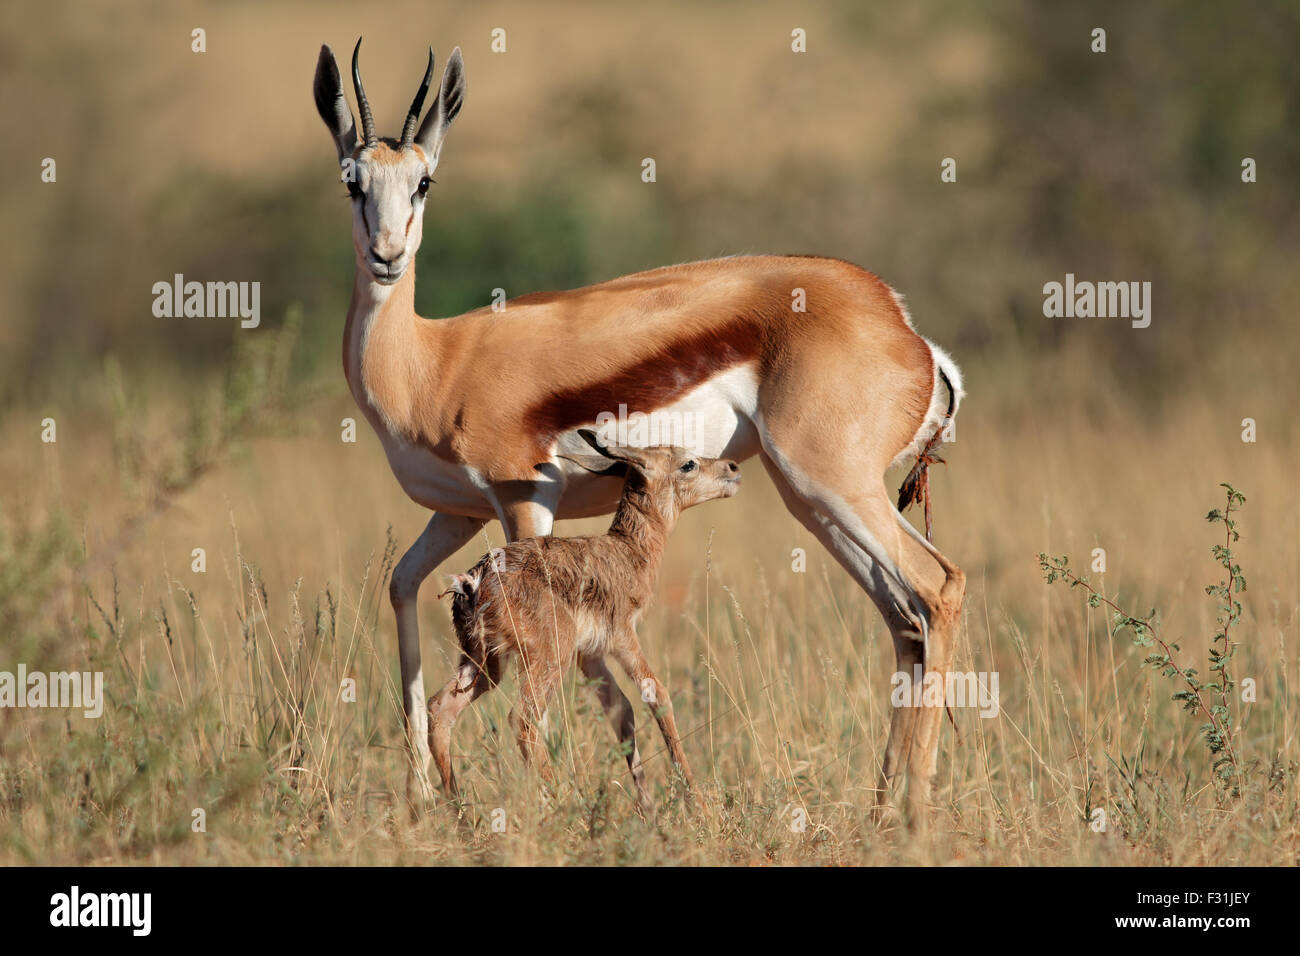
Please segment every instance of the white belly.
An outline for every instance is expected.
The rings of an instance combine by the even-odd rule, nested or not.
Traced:
[[[704,457],[744,460],[756,454],[761,447],[758,432],[752,420],[757,410],[757,377],[753,364],[736,367],[701,384],[672,403],[643,416],[611,410],[612,420],[606,418],[606,430],[599,430],[603,438],[612,429],[615,442],[633,447],[667,444],[683,447]],[[621,493],[621,479],[596,477],[559,459],[567,481],[557,516],[563,518],[592,516],[612,511]]]
[[[391,434],[382,425],[377,429],[391,469],[405,493],[413,500],[429,509],[476,517],[492,518],[496,516],[493,506],[484,494],[484,483],[473,468],[441,459],[425,447],[411,444]]]
[[[607,411],[617,442],[634,447],[667,444],[682,446],[704,457],[744,460],[757,453],[761,444],[752,419],[756,411],[757,376],[753,365],[742,365],[708,380],[670,404],[648,414],[616,409]],[[490,489],[475,468],[441,459],[424,446],[414,445],[391,433],[377,414],[367,414],[385,450],[390,467],[406,495],[431,510],[488,518],[496,517]],[[597,477],[560,459],[553,462],[566,481],[555,517],[568,518],[606,514],[613,510],[621,493],[622,480]],[[547,477],[539,474],[539,483],[547,484]]]

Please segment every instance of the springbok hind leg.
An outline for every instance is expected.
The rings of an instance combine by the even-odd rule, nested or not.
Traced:
[[[902,516],[883,493],[853,500],[850,512],[834,516],[845,524],[847,536],[864,550],[873,545],[882,546],[895,563],[895,573],[910,593],[910,604],[883,610],[894,637],[897,673],[906,673],[910,687],[919,664],[923,682],[936,682],[942,692],[948,684],[965,585],[964,573],[930,544]],[[913,829],[924,829],[929,821],[941,731],[947,703],[946,694],[941,692],[936,703],[926,694],[917,707],[912,700],[892,710],[890,733],[882,764],[882,799],[894,788],[902,766],[906,764],[908,825]]]
[[[888,806],[901,772],[918,743],[916,732],[918,712],[916,708],[908,706],[893,706],[891,712],[891,720],[876,791],[876,806],[882,813]],[[914,634],[902,629],[890,628],[896,656],[896,673],[906,674],[910,682],[919,664],[924,670],[924,644]]]
[[[896,519],[914,545],[912,552],[919,546],[943,572],[937,596],[932,594],[928,600],[930,625],[923,663],[925,672],[938,674],[947,689],[947,675],[952,671],[956,642],[965,590],[965,573],[930,544],[896,511]],[[909,801],[913,803],[911,788],[919,782],[921,788],[918,801],[928,805],[931,795],[930,790],[937,773],[937,757],[943,720],[947,707],[920,707],[916,720],[914,749],[908,758]]]
[[[935,671],[942,678],[951,666],[952,640],[964,582],[961,572],[906,524],[881,487],[873,493],[814,494],[805,479],[798,491],[777,462],[765,455],[763,459],[789,510],[816,536],[867,593],[886,621],[894,641],[897,670],[913,680],[919,663],[923,674]],[[936,768],[942,707],[931,708],[905,706],[893,708],[876,801],[878,806],[885,806],[904,766],[908,777],[907,800],[909,821],[914,828],[925,826]]]
[[[894,574],[908,592],[908,603],[881,607],[894,637],[897,672],[906,673],[910,687],[916,676],[916,665],[920,662],[922,679],[927,683],[937,681],[941,690],[947,687],[965,584],[964,574],[908,524],[881,489],[880,493],[849,500],[848,511],[835,514],[834,519],[844,527],[845,535],[864,551],[883,548],[885,555],[894,562]],[[947,702],[942,692],[936,704],[924,695],[918,707],[911,700],[892,710],[890,734],[882,764],[882,799],[895,787],[901,769],[906,764],[906,806],[909,826],[915,830],[925,829],[929,822],[941,731]]]

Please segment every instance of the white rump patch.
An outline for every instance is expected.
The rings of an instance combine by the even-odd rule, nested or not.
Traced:
[[[932,394],[926,414],[912,441],[891,461],[890,468],[911,464],[933,435],[941,428],[948,409],[949,395],[940,378],[941,370],[951,384],[953,412],[954,416],[965,393],[962,376],[959,368],[950,356],[942,349],[929,340],[922,337],[931,351],[932,359]]]

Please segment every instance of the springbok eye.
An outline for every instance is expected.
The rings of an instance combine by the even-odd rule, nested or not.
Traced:
[[[679,470],[683,473],[690,473],[695,471],[697,467],[697,463],[693,460],[690,460],[682,465]]]
[[[430,185],[430,178],[426,176],[421,178],[418,187],[418,194],[422,197],[426,195]]]
[[[361,199],[363,194],[359,186],[355,180],[348,180],[346,184],[349,195],[352,199]]]

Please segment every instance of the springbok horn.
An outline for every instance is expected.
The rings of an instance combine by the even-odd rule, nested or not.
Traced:
[[[364,143],[367,148],[377,145],[378,139],[375,129],[373,117],[363,86],[359,69],[359,51],[361,43],[361,38],[359,38],[352,57],[352,74],[362,125]]]
[[[430,85],[434,70],[434,56],[430,47],[427,69],[421,84],[416,94],[406,118],[401,139],[401,147],[407,147],[411,145],[414,138],[426,95]]]

